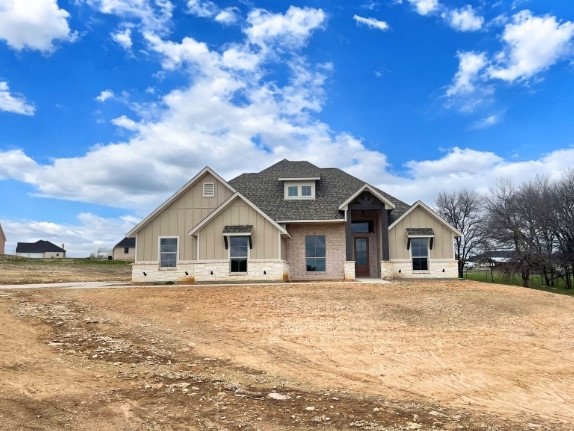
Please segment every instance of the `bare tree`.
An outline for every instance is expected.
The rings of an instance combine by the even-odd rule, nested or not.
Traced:
[[[462,278],[465,264],[472,251],[477,247],[483,238],[483,221],[484,217],[483,208],[484,197],[476,191],[464,190],[450,193],[442,192],[438,195],[435,206],[439,215],[462,233],[463,236],[455,239],[455,245],[458,262],[458,272],[459,278]]]

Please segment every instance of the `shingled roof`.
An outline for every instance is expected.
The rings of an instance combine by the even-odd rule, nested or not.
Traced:
[[[124,248],[126,247],[131,248],[135,248],[136,242],[136,238],[134,237],[125,237],[125,238],[115,245],[114,248]]]
[[[320,168],[306,161],[293,161],[283,160],[258,173],[243,174],[229,181],[229,184],[277,222],[304,220],[339,220],[344,218],[344,214],[339,210],[339,206],[367,183],[337,168]],[[315,200],[284,200],[284,184],[278,178],[315,178],[320,177],[316,184]],[[390,224],[408,210],[410,206],[396,198],[372,186],[397,207],[390,212]]]
[[[62,253],[66,252],[66,250],[48,241],[42,240],[33,243],[17,242],[16,253],[40,253],[53,252]]]

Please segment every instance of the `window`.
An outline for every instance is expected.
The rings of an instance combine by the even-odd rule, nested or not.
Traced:
[[[293,199],[315,199],[315,182],[285,182],[284,187],[284,197],[286,200]]]
[[[324,235],[315,235],[313,236],[306,236],[305,239],[306,265],[306,270],[316,272],[326,270],[326,241]]]
[[[129,254],[129,247],[124,247],[124,254]]]
[[[204,183],[203,184],[203,197],[214,197],[215,195],[215,184],[212,182],[206,182]]]
[[[413,268],[414,271],[428,271],[428,238],[411,238],[411,252]]]
[[[242,273],[247,272],[247,265],[249,245],[249,236],[231,236],[229,237],[230,272],[233,273]]]
[[[351,226],[351,231],[354,233],[369,233],[374,232],[373,225],[373,221],[352,221]]]
[[[160,244],[159,248],[160,256],[160,268],[175,268],[177,264],[178,238],[174,237],[169,237],[165,238],[160,238]]]

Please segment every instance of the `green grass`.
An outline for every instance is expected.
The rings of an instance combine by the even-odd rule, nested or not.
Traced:
[[[470,271],[465,271],[464,276],[465,279],[476,281],[509,285],[522,286],[522,277],[518,274],[513,274],[509,276],[496,270],[491,272],[490,270],[474,270]],[[529,278],[529,288],[550,292],[572,296],[574,296],[574,289],[566,289],[564,281],[560,279],[556,281],[556,286],[545,286],[542,275],[534,274]]]

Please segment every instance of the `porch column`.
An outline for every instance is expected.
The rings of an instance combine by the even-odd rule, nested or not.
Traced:
[[[388,220],[388,212],[384,206],[381,210],[381,224],[382,246],[382,261],[389,261],[389,254]]]
[[[347,218],[345,227],[346,241],[346,261],[353,261],[353,239],[351,225],[352,224],[351,209],[346,209],[346,218]]]

